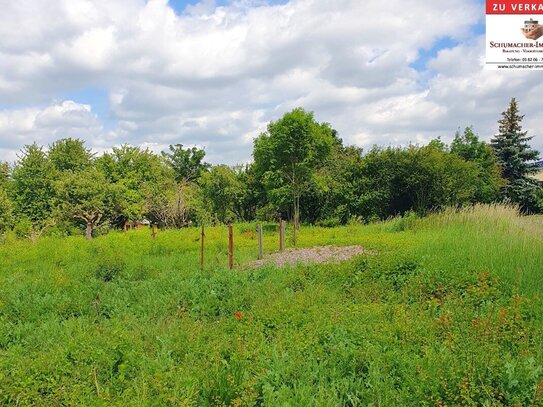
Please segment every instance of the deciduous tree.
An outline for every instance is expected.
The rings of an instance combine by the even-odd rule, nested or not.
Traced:
[[[175,180],[178,182],[194,182],[198,180],[202,173],[210,168],[209,164],[204,162],[205,151],[196,147],[188,148],[184,148],[182,144],[169,145],[169,152],[162,152],[162,155],[166,162],[173,169]]]
[[[85,236],[89,241],[92,237],[92,232],[100,223],[112,206],[113,195],[111,186],[102,173],[95,168],[91,167],[77,172],[66,172],[56,184],[57,196],[61,213],[65,216],[76,219],[77,221],[82,222],[85,227]]]
[[[210,212],[214,214],[219,222],[225,223],[235,221],[238,217],[234,210],[236,203],[240,198],[243,193],[243,187],[236,174],[231,168],[225,165],[219,165],[211,168],[211,170],[203,174],[199,182],[202,188],[203,202],[208,208]]]
[[[316,123],[312,112],[307,112],[301,108],[296,108],[275,122],[270,122],[266,132],[262,134],[255,140],[253,153],[256,171],[265,186],[270,198],[279,201],[283,200],[288,196],[293,209],[292,217],[294,228],[294,243],[296,243],[296,231],[298,227],[300,216],[300,198],[304,190],[315,174],[316,169],[323,165],[325,159],[329,154],[335,141],[333,129],[326,123]]]
[[[49,146],[48,156],[55,169],[61,172],[66,171],[81,171],[91,166],[94,155],[91,150],[84,146],[84,141],[79,139],[65,138],[56,141]]]
[[[474,132],[472,127],[466,127],[462,133],[457,132],[451,146],[450,151],[466,161],[471,162],[476,164],[478,172],[476,191],[474,197],[474,202],[485,203],[490,203],[496,201],[499,195],[499,191],[505,182],[501,175],[501,169],[494,151],[490,145],[483,141],[479,140],[479,138]]]
[[[24,147],[18,156],[18,160],[15,164],[13,175],[13,188],[14,204],[17,215],[27,218],[31,222],[33,230],[43,228],[51,218],[52,214],[52,206],[55,192],[53,184],[54,178],[54,168],[43,149],[35,143]]]
[[[112,221],[118,223],[127,220],[134,220],[141,219],[148,211],[146,196],[148,184],[160,184],[165,177],[169,177],[169,170],[158,155],[147,149],[126,145],[113,149],[111,153],[106,153],[96,160],[96,166],[105,176],[107,181],[113,185],[115,194],[115,207],[113,211],[115,215]]]

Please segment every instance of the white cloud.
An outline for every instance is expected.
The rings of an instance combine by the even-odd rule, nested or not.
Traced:
[[[210,161],[231,163],[249,160],[252,140],[269,122],[297,105],[315,111],[317,119],[330,122],[346,142],[367,145],[423,141],[436,136],[451,136],[457,127],[473,124],[483,137],[494,133],[496,121],[512,96],[518,97],[529,129],[535,131],[542,119],[535,90],[542,90],[537,74],[484,71],[481,64],[484,53],[482,38],[470,38],[470,29],[482,20],[483,8],[478,0],[446,0],[439,2],[421,2],[417,0],[392,0],[386,3],[376,0],[294,0],[282,5],[266,5],[259,1],[240,0],[219,8],[213,0],[187,7],[184,14],[176,14],[166,0],[60,0],[45,2],[38,0],[22,0],[4,3],[0,21],[0,107],[0,158],[8,157],[14,150],[31,141],[45,142],[67,135],[86,138],[89,145],[100,149],[125,142],[161,148],[171,143],[206,146]],[[108,131],[91,108],[72,102],[54,102],[65,91],[91,87],[106,89],[109,94],[109,105],[116,127]],[[445,36],[461,42],[458,47],[441,51],[428,65],[433,75],[411,69],[420,48],[428,48]],[[533,142],[541,148],[540,138]]]
[[[0,111],[0,147],[10,158],[14,156],[13,152],[19,149],[25,144],[36,142],[42,144],[48,144],[57,139],[67,137],[81,138],[87,140],[91,143],[98,143],[103,135],[103,129],[97,117],[91,110],[90,106],[76,103],[71,100],[50,105],[42,109],[34,108],[6,110]]]

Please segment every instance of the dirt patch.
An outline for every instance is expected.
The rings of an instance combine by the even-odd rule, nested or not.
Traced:
[[[347,246],[343,247],[327,246],[320,247],[293,249],[287,249],[283,252],[276,253],[266,256],[263,260],[259,260],[249,265],[254,268],[260,267],[266,265],[273,265],[280,267],[299,264],[317,264],[324,263],[341,262],[363,254],[370,254],[362,246]]]

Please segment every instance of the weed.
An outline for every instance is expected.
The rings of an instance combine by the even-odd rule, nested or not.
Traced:
[[[543,398],[543,296],[541,284],[543,245],[537,228],[529,226],[532,218],[519,218],[515,208],[500,206],[477,206],[462,210],[449,210],[423,218],[409,217],[365,225],[353,222],[343,227],[301,227],[298,242],[301,247],[360,245],[374,253],[342,263],[304,266],[246,268],[258,254],[255,224],[236,225],[234,233],[236,264],[244,267],[228,270],[227,251],[228,230],[223,226],[206,228],[206,263],[202,272],[199,263],[199,228],[160,232],[153,240],[148,231],[112,232],[88,242],[79,237],[45,236],[36,243],[7,236],[0,244],[0,405],[146,405],[233,406],[284,405],[298,406],[425,405],[541,406]],[[278,249],[277,223],[264,225],[264,247],[267,254]]]

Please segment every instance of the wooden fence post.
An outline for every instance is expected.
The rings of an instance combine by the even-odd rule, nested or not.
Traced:
[[[156,238],[157,232],[157,227],[156,223],[153,223],[152,226],[152,237],[153,239]]]
[[[204,244],[205,236],[204,225],[202,225],[201,232],[201,241],[200,260],[200,268],[202,272],[204,268]]]
[[[229,223],[229,268],[232,270],[234,267],[234,251],[233,232],[233,225]]]
[[[259,247],[258,256],[258,260],[262,260],[263,258],[263,245],[262,228],[262,224],[258,224],[258,228],[257,226],[258,232],[258,241]]]
[[[284,222],[281,218],[279,228],[280,235],[279,233],[280,241],[280,252],[283,252],[284,250],[284,244],[285,238],[284,234],[285,234]]]

